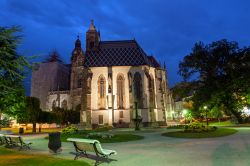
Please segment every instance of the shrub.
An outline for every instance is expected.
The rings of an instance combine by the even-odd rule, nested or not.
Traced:
[[[197,132],[207,132],[214,131],[218,128],[214,126],[213,127],[209,126],[204,126],[203,124],[195,122],[192,123],[188,124],[190,125],[185,125],[184,130],[184,132],[194,132],[192,133]]]
[[[5,117],[1,120],[0,118],[0,128],[9,127],[11,122],[11,120],[9,118]]]
[[[64,128],[62,131],[63,134],[73,134],[78,132],[78,128],[72,125],[71,126]]]
[[[167,126],[167,129],[182,129],[187,125],[169,125],[171,126]]]
[[[95,131],[98,132],[102,132],[112,130],[112,126],[103,126],[105,127],[96,128]]]
[[[113,134],[109,134],[95,133],[90,133],[86,135],[86,138],[93,139],[109,139],[113,137],[114,135]]]

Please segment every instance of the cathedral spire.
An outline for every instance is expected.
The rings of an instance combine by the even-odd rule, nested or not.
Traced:
[[[81,47],[81,43],[80,38],[78,33],[77,38],[75,42],[75,47],[72,52],[71,61],[72,61],[72,65],[76,65],[83,64],[84,58],[84,53]]]
[[[79,38],[79,33],[77,36],[77,40],[75,42],[75,48],[81,49],[81,42]]]
[[[89,29],[90,30],[96,31],[95,25],[94,24],[94,20],[92,18],[91,23]]]
[[[99,46],[100,38],[100,36],[96,29],[95,24],[94,26],[94,22],[95,21],[91,20],[91,23],[89,28],[87,32],[86,33],[86,50],[89,51],[95,49]]]

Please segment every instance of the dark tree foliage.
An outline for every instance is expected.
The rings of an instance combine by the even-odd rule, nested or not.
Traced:
[[[173,94],[173,97],[175,101],[179,101],[184,98],[191,96],[192,96],[193,92],[194,94],[195,88],[198,85],[194,84],[197,82],[181,82],[177,84],[176,84],[171,90]]]
[[[52,51],[49,55],[49,56],[45,62],[62,62],[61,58],[59,54],[55,49],[54,51]]]
[[[52,113],[54,118],[54,122],[56,122],[58,124],[65,125],[72,124],[76,124],[80,122],[80,113],[79,111],[64,109],[59,107],[55,107],[54,109],[53,107]]]
[[[7,114],[11,116],[15,116],[20,113],[20,110],[24,107],[24,103],[25,93],[23,83],[22,83],[25,75],[25,71],[29,65],[25,57],[17,53],[17,47],[20,42],[21,38],[18,34],[22,31],[20,27],[12,27],[10,28],[0,27],[0,114],[3,113]]]
[[[196,43],[192,51],[189,55],[185,56],[183,61],[179,65],[179,74],[183,77],[186,82],[191,82],[196,84],[195,88],[195,92],[192,98],[194,104],[193,106],[195,111],[201,111],[204,105],[208,106],[209,111],[210,109],[218,110],[223,110],[226,114],[234,116],[240,123],[242,119],[242,107],[249,106],[250,82],[250,48],[240,48],[236,42],[230,42],[226,40],[220,40],[207,45],[200,42]],[[190,81],[191,77],[194,80]]]
[[[25,123],[32,123],[33,127],[32,132],[36,133],[36,123],[38,123],[40,122],[42,118],[41,117],[43,111],[40,108],[40,100],[38,98],[34,97],[26,97],[25,100],[25,107],[21,115],[18,116],[18,122]]]

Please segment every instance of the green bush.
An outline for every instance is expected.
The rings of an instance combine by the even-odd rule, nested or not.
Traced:
[[[168,129],[182,129],[187,125],[181,125],[183,124],[179,125],[171,125],[166,128]]]
[[[112,130],[112,126],[105,126],[103,127],[97,128],[93,131],[98,132],[102,132]]]
[[[71,126],[64,128],[62,131],[63,134],[73,134],[78,132],[78,128],[72,125]]]
[[[109,134],[97,133],[90,133],[86,135],[86,138],[93,139],[109,139],[113,137],[114,135],[113,134]]]
[[[207,132],[214,131],[218,128],[214,126],[204,126],[203,124],[196,122],[193,123],[188,124],[190,125],[185,125],[184,130],[184,132],[194,132],[192,133],[199,132]]]
[[[9,118],[5,117],[1,120],[0,118],[0,128],[9,127],[10,125],[11,120]]]

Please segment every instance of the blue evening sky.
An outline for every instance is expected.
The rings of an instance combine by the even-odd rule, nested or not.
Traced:
[[[190,52],[195,42],[202,41],[207,44],[211,42],[225,38],[231,41],[238,41],[241,47],[250,45],[250,0],[80,0],[0,0],[0,26],[5,26],[20,25],[23,29],[23,43],[19,46],[19,51],[27,56],[34,55],[40,56],[39,60],[44,59],[50,51],[56,49],[60,54],[65,63],[70,63],[71,52],[78,32],[82,41],[82,44],[85,48],[85,33],[90,24],[90,20],[93,19],[97,28],[101,31],[101,36],[102,40],[117,40],[136,39],[146,53],[154,55],[161,63],[165,62],[167,67],[168,73],[169,83],[171,87],[181,80],[181,77],[177,74],[179,62]],[[26,89],[29,89],[30,83],[30,79],[26,79]]]

